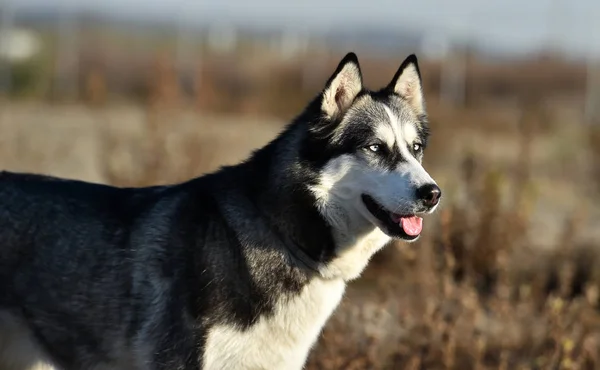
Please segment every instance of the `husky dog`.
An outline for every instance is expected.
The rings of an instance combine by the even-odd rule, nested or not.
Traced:
[[[320,94],[272,141],[241,163],[179,184],[141,188],[120,188],[33,174],[0,173],[0,370],[18,370],[39,367],[68,370],[301,369],[327,320],[341,300],[347,283],[360,275],[372,255],[393,239],[416,241],[422,230],[422,216],[435,211],[442,192],[420,163],[429,136],[418,61],[413,54],[404,61],[388,86],[376,92],[364,89],[357,55],[349,53],[340,63]]]

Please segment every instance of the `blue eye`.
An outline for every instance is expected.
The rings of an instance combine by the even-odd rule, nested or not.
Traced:
[[[369,144],[368,149],[373,152],[378,152],[380,149],[380,145],[378,144],[372,144],[374,145],[370,145]]]

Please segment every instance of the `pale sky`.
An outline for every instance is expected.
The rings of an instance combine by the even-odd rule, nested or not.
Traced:
[[[247,25],[287,26],[296,28],[315,29],[350,28],[354,25],[399,29],[416,27],[438,33],[460,32],[481,43],[487,43],[520,51],[538,47],[552,37],[562,48],[575,53],[600,55],[600,0],[413,0],[409,1],[395,0],[299,0],[295,1],[273,0],[12,0],[18,7],[27,8],[41,6],[66,6],[103,12],[112,12],[141,17],[155,17],[184,18],[188,21],[201,23],[221,21]]]

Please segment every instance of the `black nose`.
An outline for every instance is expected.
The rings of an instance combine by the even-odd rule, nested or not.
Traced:
[[[425,205],[432,207],[438,204],[441,197],[441,189],[437,185],[433,184],[427,184],[417,189],[417,197],[424,202]]]

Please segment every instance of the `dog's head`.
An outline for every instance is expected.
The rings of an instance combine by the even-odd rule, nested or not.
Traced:
[[[316,198],[319,209],[334,227],[348,233],[368,233],[376,227],[389,237],[410,241],[416,240],[422,232],[422,216],[434,211],[440,202],[441,190],[421,165],[429,134],[420,73],[416,57],[412,55],[405,59],[387,86],[378,91],[371,91],[364,88],[358,59],[354,53],[349,53],[341,62],[316,101],[319,118],[311,122],[308,133],[310,144],[305,146],[304,156],[318,169],[318,179],[311,189]]]

